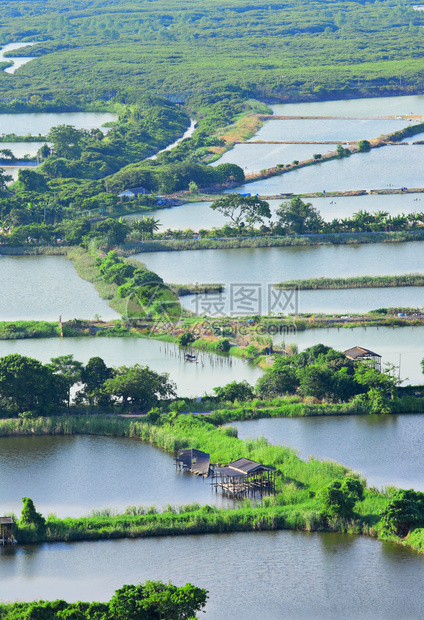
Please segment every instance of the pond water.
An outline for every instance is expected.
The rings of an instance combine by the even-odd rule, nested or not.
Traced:
[[[22,497],[31,497],[37,508],[44,516],[53,513],[62,518],[69,516],[76,517],[87,515],[94,509],[110,508],[122,514],[128,505],[156,506],[161,509],[167,505],[192,503],[228,505],[229,501],[211,488],[210,479],[205,479],[176,470],[173,456],[136,438],[126,438],[83,435],[64,436],[6,437],[0,439],[0,467],[2,474],[0,481],[1,513],[13,511],[18,517],[22,508]]]
[[[294,343],[298,344],[300,351],[316,344],[322,343],[338,350],[343,351],[354,346],[361,346],[374,351],[382,356],[382,363],[389,363],[401,368],[399,373],[405,384],[420,385],[424,384],[424,378],[421,367],[421,361],[424,356],[424,327],[404,327],[400,328],[384,327],[313,329],[301,331],[284,336],[278,335],[273,338],[276,343],[284,342],[285,344]]]
[[[93,285],[78,276],[71,261],[61,256],[12,256],[0,255],[0,285],[3,294],[0,299],[0,321],[25,320],[58,320],[60,314],[65,321],[75,318],[93,318],[96,313],[104,319],[119,318],[119,314],[110,307],[107,302],[99,297]]]
[[[296,292],[296,303],[292,306],[288,306],[285,314],[299,313],[328,314],[361,314],[374,310],[378,307],[405,307],[424,308],[424,287],[389,287],[387,288],[376,288],[329,290],[302,290]],[[209,294],[183,296],[179,299],[185,308],[197,314],[213,316],[216,312],[219,303],[220,310],[219,314],[229,316],[233,309],[231,303],[232,298],[231,289],[227,287],[220,296]],[[265,287],[262,293],[262,307],[264,314],[269,305],[267,297],[268,291]],[[281,291],[276,291],[275,295],[283,295]],[[233,314],[249,314],[242,312]]]
[[[423,617],[424,603],[421,593],[424,576],[424,559],[419,555],[392,543],[382,543],[374,539],[349,535],[280,531],[94,542],[47,544],[14,548],[7,547],[0,550],[0,579],[3,587],[1,595],[9,600],[21,599],[109,600],[116,589],[125,584],[142,582],[146,579],[170,581],[180,586],[188,582],[210,590],[205,616],[210,620],[255,620],[259,619],[334,620],[349,618],[365,620],[409,619]]]
[[[36,155],[38,151],[46,142],[0,142],[0,150],[8,149],[11,150],[15,157],[20,158],[25,157],[23,156],[28,155],[32,157]],[[1,165],[4,167],[4,164]]]
[[[265,419],[252,421],[238,422],[232,425],[238,428],[240,438],[255,437],[265,437],[274,444],[282,444],[295,448],[301,458],[306,459],[312,454],[315,458],[340,462],[365,476],[368,485],[380,487],[392,485],[402,488],[424,491],[424,416],[417,414],[397,415],[336,416],[320,417]]]
[[[377,138],[378,136],[402,129],[412,122],[405,119],[399,120],[392,119],[388,120],[372,119],[350,120],[334,118],[330,119],[288,119],[284,120],[278,119],[265,121],[263,125],[249,141],[262,140],[301,141],[312,142],[318,141],[322,142],[333,141],[348,141]],[[325,148],[325,145],[315,145],[315,147]],[[280,113],[274,110],[274,114],[279,115]],[[319,148],[315,152],[320,152]]]
[[[30,163],[26,165],[14,166],[8,166],[4,167],[5,173],[5,175],[7,175],[11,176],[11,182],[17,181],[19,173],[19,170],[25,168],[36,168],[37,164],[30,164]]]
[[[394,275],[424,271],[423,253],[424,242],[416,241],[402,243],[326,246],[255,248],[247,248],[231,249],[141,253],[132,257],[144,263],[168,282],[177,283],[220,283],[224,284],[250,282],[272,284],[285,280],[321,277],[343,277],[367,275]]]
[[[108,366],[130,366],[135,364],[146,365],[158,372],[167,372],[177,385],[177,394],[181,396],[200,397],[207,393],[213,394],[213,388],[219,385],[224,385],[233,380],[240,381],[245,379],[253,385],[262,374],[260,369],[240,359],[213,355],[208,353],[194,352],[198,359],[198,363],[185,362],[180,348],[173,344],[142,338],[111,338],[103,337],[87,338],[60,338],[5,341],[0,341],[0,357],[13,353],[17,353],[38,359],[45,364],[53,357],[72,354],[74,358],[86,364],[91,357],[100,356]]]
[[[34,42],[21,42],[19,43],[11,43],[4,46],[2,48],[0,51],[0,62],[5,62],[5,61],[14,63],[10,66],[5,68],[4,71],[9,74],[12,74],[18,69],[25,64],[36,58],[34,57],[19,57],[15,58],[11,57],[6,57],[3,55],[7,52],[13,51],[24,47],[31,46],[35,44]]]
[[[230,163],[235,164],[243,168],[245,174],[257,173],[264,169],[274,167],[279,164],[290,164],[295,160],[302,161],[307,160],[312,158],[314,154],[322,154],[336,150],[336,144],[260,144],[247,143],[243,144],[238,144],[232,149],[228,151],[218,160],[211,165],[217,166],[224,163]],[[271,121],[277,125],[279,121]]]
[[[44,136],[49,132],[52,127],[65,124],[73,125],[76,129],[83,129],[87,130],[99,128],[106,133],[109,129],[102,124],[117,120],[118,116],[114,113],[98,112],[64,112],[62,113],[31,113],[9,114],[0,114],[0,134],[5,134],[14,133],[21,136],[32,135],[36,136],[39,135]]]
[[[246,184],[237,188],[237,193],[247,193],[265,195],[273,195],[281,193],[291,193],[380,189],[408,187],[409,188],[419,188],[424,186],[424,173],[422,163],[423,153],[419,145],[393,145],[371,150],[367,153],[357,154],[347,158],[337,159],[306,167],[293,170],[280,176],[271,177],[267,179]]]
[[[370,212],[385,211],[394,216],[403,213],[419,212],[424,210],[424,195],[419,193],[412,194],[367,194],[362,196],[324,197],[303,198],[304,202],[311,203],[321,214],[326,221],[330,221],[336,218],[346,218],[361,210]],[[140,219],[147,216],[152,216],[159,220],[161,233],[169,228],[173,230],[181,230],[190,229],[197,231],[202,228],[209,229],[225,225],[229,220],[220,213],[209,208],[212,202],[190,202],[177,207],[142,212],[125,216],[128,221]],[[283,203],[288,201],[284,199],[268,200],[272,213]]]
[[[271,106],[272,110],[275,115],[301,116],[316,116],[357,117],[404,115],[414,114],[424,116],[424,95],[413,95],[411,96],[383,97],[339,100],[289,104],[279,104]]]

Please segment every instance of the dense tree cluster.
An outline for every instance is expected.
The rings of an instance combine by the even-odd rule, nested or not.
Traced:
[[[92,357],[86,365],[73,359],[72,354],[51,359],[50,363],[44,365],[37,360],[17,354],[10,354],[0,359],[0,409],[3,415],[18,415],[26,417],[59,413],[69,406],[72,389],[76,390],[74,397],[76,404],[106,407],[117,405],[124,409],[129,408],[133,410],[142,411],[154,406],[161,400],[176,397],[176,387],[167,373],[158,373],[145,366],[137,365],[130,367],[109,368],[100,357]]]
[[[166,584],[160,581],[147,581],[142,584],[136,585],[125,585],[118,589],[108,603],[84,602],[68,603],[64,600],[48,601],[37,601],[29,603],[20,603],[0,604],[0,620],[58,620],[62,619],[83,620],[164,620],[188,620],[195,617],[196,613],[202,610],[208,600],[207,591],[188,583],[184,586],[178,587],[170,583]]]
[[[318,344],[300,353],[284,356],[276,355],[274,363],[257,382],[255,390],[257,395],[264,399],[290,394],[294,394],[335,403],[348,401],[354,398],[359,402],[367,402],[375,412],[385,412],[390,410],[390,401],[395,395],[399,380],[388,372],[380,372],[373,365],[363,361],[355,362],[349,359],[342,353],[324,345]],[[248,400],[254,397],[253,388],[244,382],[240,383],[235,382],[214,390],[220,400]]]

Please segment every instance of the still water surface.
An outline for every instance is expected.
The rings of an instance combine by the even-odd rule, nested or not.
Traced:
[[[348,141],[377,138],[378,136],[396,131],[408,126],[413,121],[391,119],[387,120],[373,119],[349,120],[333,118],[334,119],[290,119],[284,120],[278,119],[266,121],[250,141],[260,140],[303,141],[313,142],[318,141],[324,142],[329,141]],[[314,145],[318,150],[313,152],[322,152],[318,148],[325,148],[325,145]],[[333,148],[325,150],[335,150],[334,145]],[[278,112],[273,112],[278,116]]]
[[[108,366],[130,366],[136,364],[147,365],[157,372],[167,372],[177,385],[177,392],[179,396],[201,397],[206,393],[213,393],[213,388],[219,385],[224,385],[234,380],[239,381],[245,379],[253,385],[263,372],[256,366],[249,365],[245,360],[195,352],[198,358],[198,363],[185,362],[181,350],[176,345],[143,338],[97,338],[60,338],[7,341],[0,341],[0,357],[13,353],[34,357],[44,363],[49,362],[52,357],[73,354],[75,359],[86,364],[91,357],[100,356]]]
[[[424,559],[407,549],[368,538],[349,535],[280,531],[113,541],[53,544],[0,550],[0,581],[3,587],[2,596],[10,600],[21,599],[109,600],[116,589],[124,584],[141,582],[147,579],[171,581],[180,586],[188,582],[208,589],[210,598],[206,610],[208,620],[293,620],[337,620],[348,617],[357,620],[417,619],[424,615],[422,588],[424,576]]]
[[[325,314],[362,314],[378,308],[401,307],[424,308],[424,287],[389,287],[387,288],[375,288],[328,290],[309,290],[294,292],[288,306],[274,310],[275,313],[282,312],[286,314],[302,313]],[[235,309],[232,305],[231,285],[219,296],[213,294],[184,296],[180,298],[182,305],[187,309],[196,314],[213,316],[217,309],[218,302],[221,311],[217,314],[227,315]],[[267,310],[273,310],[268,298],[269,291],[267,287],[262,287],[262,309],[264,313],[268,314]],[[284,307],[287,300],[282,296],[291,294],[278,291],[274,293],[282,298]],[[234,314],[249,314],[249,312],[238,312]]]
[[[200,282],[205,283],[219,282],[224,284],[250,282],[273,284],[284,280],[323,277],[342,277],[368,275],[392,275],[424,271],[424,241],[402,243],[352,245],[346,246],[326,246],[223,249],[217,250],[195,250],[183,252],[160,252],[136,254],[132,257],[143,262],[167,282],[178,283]]]
[[[404,115],[411,114],[424,115],[424,95],[412,95],[414,96],[383,97],[317,102],[290,104],[278,104],[271,107],[275,115],[304,116],[360,117],[398,115]]]
[[[107,132],[108,128],[102,126],[104,123],[117,120],[117,115],[113,113],[73,112],[66,112],[62,113],[40,113],[0,114],[0,134],[5,134],[14,133],[21,136],[32,135],[46,135],[52,127],[65,124],[73,125],[76,129],[84,129],[88,130],[97,128],[101,128],[102,132]]]
[[[266,195],[273,195],[283,193],[293,193],[353,190],[381,189],[406,187],[411,188],[419,188],[424,186],[424,172],[422,164],[423,150],[419,145],[390,145],[378,149],[374,149],[367,153],[356,154],[346,158],[333,160],[323,163],[294,170],[282,175],[246,184],[238,188],[236,192]]]
[[[402,488],[424,491],[424,416],[419,414],[405,414],[401,415],[379,415],[266,419],[233,423],[238,429],[240,438],[265,436],[272,444],[282,444],[296,449],[301,458],[306,459],[311,455],[320,459],[337,461],[351,468],[366,477],[368,485],[379,487],[393,485]]]
[[[42,514],[54,513],[63,518],[68,516],[77,517],[89,514],[93,509],[112,508],[122,513],[128,505],[154,505],[161,508],[169,504],[186,504],[194,502],[227,505],[229,501],[211,488],[210,480],[176,471],[172,455],[141,441],[140,439],[83,435],[64,436],[10,437],[0,438],[0,486],[1,510],[19,515],[22,508],[22,497],[30,496]]]
[[[93,318],[96,313],[104,319],[120,318],[118,314],[108,305],[107,300],[102,300],[98,295],[93,285],[78,276],[71,261],[63,257],[57,256],[11,256],[1,255],[0,260],[0,285],[2,293],[0,300],[0,320],[4,321],[23,320],[58,320],[61,314],[63,320],[69,320],[75,318]]]
[[[323,154],[335,150],[337,145],[333,144],[255,144],[247,143],[245,144],[238,144],[232,149],[228,151],[218,160],[211,165],[214,167],[224,163],[230,163],[235,164],[243,168],[245,174],[257,173],[264,169],[270,168],[280,164],[291,164],[294,160],[301,161],[307,160],[312,158],[314,154]],[[279,121],[271,121],[277,125]]]

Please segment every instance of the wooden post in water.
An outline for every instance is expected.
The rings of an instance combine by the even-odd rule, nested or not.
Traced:
[[[60,314],[59,318],[59,322],[60,334],[63,339],[63,330],[62,317]]]

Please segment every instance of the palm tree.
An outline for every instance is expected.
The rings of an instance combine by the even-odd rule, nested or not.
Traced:
[[[157,220],[152,216],[149,216],[133,221],[131,225],[132,230],[140,232],[144,235],[146,234],[153,235],[153,233],[158,231],[161,225],[158,220]]]

